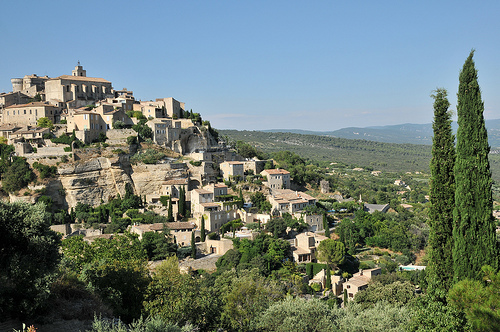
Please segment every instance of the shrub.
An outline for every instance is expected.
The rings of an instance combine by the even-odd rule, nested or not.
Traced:
[[[36,177],[35,175],[24,158],[18,157],[14,157],[13,160],[12,165],[10,165],[2,177],[2,185],[4,190],[8,192],[15,192],[27,186],[29,182],[33,181]]]
[[[200,161],[190,161],[190,164],[196,167],[197,167],[201,166],[202,162]]]
[[[167,195],[163,195],[162,197],[161,195],[159,199],[163,206],[168,207],[168,204],[170,196]]]
[[[44,133],[42,136],[43,139],[51,139],[53,138],[53,134],[51,133]]]
[[[120,149],[116,149],[112,151],[114,154],[123,155],[121,154],[126,154],[126,152],[124,150]]]
[[[67,120],[65,119],[61,120],[60,119],[60,124],[67,124]]]
[[[133,163],[142,162],[146,164],[155,164],[160,160],[164,158],[165,156],[166,155],[161,152],[153,149],[146,149],[143,153],[139,152],[132,156],[131,160]]]
[[[114,122],[112,126],[113,126],[113,129],[123,129],[125,127],[125,123],[122,121],[118,120]]]
[[[64,151],[67,152],[71,152],[72,150],[71,146],[67,146],[69,147],[64,147]]]
[[[137,136],[131,136],[127,137],[127,144],[130,145],[137,144]]]
[[[313,283],[310,285],[312,289],[316,292],[319,292],[321,289],[321,284],[317,283]]]
[[[38,163],[39,162],[34,162],[33,164],[33,168],[39,171],[41,180],[42,179],[49,178],[55,176],[57,171],[57,167],[55,166],[50,166]]]

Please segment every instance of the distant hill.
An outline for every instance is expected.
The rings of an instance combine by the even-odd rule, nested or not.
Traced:
[[[244,141],[268,153],[272,153],[285,150],[289,150],[303,157],[318,162],[338,162],[355,167],[369,167],[376,170],[396,172],[417,171],[430,172],[429,165],[431,157],[431,146],[424,144],[396,143],[378,142],[374,140],[362,139],[350,139],[334,137],[320,133],[315,135],[303,134],[308,131],[292,132],[274,131],[251,131],[219,130],[220,134],[234,141]],[[493,178],[495,182],[500,184],[500,150],[493,149],[489,157]],[[489,135],[498,142],[499,130],[492,131],[491,126],[489,131],[497,135]]]
[[[389,143],[431,145],[433,133],[432,124],[401,124],[399,125],[375,126],[363,128],[353,127],[344,128],[333,131],[311,131],[292,129],[278,129],[264,130],[264,132],[285,132],[306,135],[317,135],[351,139],[358,139]],[[490,146],[500,149],[500,119],[486,120],[486,126],[488,130],[488,135]],[[457,129],[457,123],[453,122],[452,127],[455,133]]]

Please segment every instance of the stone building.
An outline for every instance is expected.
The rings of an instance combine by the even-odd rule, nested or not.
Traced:
[[[181,125],[180,121],[164,118],[155,118],[145,123],[152,129],[153,133],[153,140],[156,144],[160,145],[164,145],[176,140],[180,139],[181,131]]]
[[[25,75],[24,78],[12,78],[11,81],[13,89],[13,93],[20,92],[33,98],[38,94],[42,94],[45,89],[45,84],[50,78],[47,76],[40,77],[35,74],[31,75]]]
[[[54,78],[48,79],[45,83],[45,100],[54,103],[67,103],[68,108],[76,108],[97,102],[96,101],[114,97],[114,91],[112,87],[112,83],[102,78],[88,77],[86,75],[86,71],[78,64],[72,72],[72,75],[64,75]]]
[[[282,190],[275,190],[271,196],[269,196],[269,200],[274,210],[280,213],[280,214],[286,212],[292,214],[299,211],[303,210],[307,206],[315,205],[317,200],[313,197],[309,195],[302,192],[294,191],[287,189]]]
[[[287,170],[281,169],[266,169],[268,170],[263,170],[260,174],[267,177],[267,181],[265,181],[265,185],[272,190],[279,189],[290,189],[290,174]]]
[[[244,165],[242,162],[236,161],[228,161],[221,163],[219,166],[223,177],[225,181],[229,180],[233,177],[239,177],[242,179],[244,175]]]
[[[59,121],[61,112],[60,108],[49,104],[46,102],[32,102],[32,103],[17,105],[12,105],[5,108],[3,112],[2,120],[4,124],[14,124],[28,126],[36,126],[38,118],[46,117],[54,123]]]
[[[227,196],[227,186],[220,184],[207,185],[202,189],[195,189],[191,191],[191,204],[193,215],[196,219],[199,226],[201,222],[201,218],[203,215],[205,222],[205,229],[209,232],[219,231],[221,226],[230,221],[240,218],[237,202]]]

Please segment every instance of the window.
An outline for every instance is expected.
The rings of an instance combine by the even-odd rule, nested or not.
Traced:
[[[26,110],[24,110],[24,114],[26,114]]]
[[[29,114],[32,114],[32,110],[30,108]]]
[[[88,115],[86,114],[84,114],[84,120],[87,120],[88,119]]]

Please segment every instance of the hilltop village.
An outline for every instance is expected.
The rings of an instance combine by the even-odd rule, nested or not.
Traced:
[[[129,89],[115,90],[109,80],[88,76],[79,62],[71,74],[53,78],[31,75],[11,79],[13,92],[0,94],[0,135],[3,200],[13,202],[44,203],[44,210],[50,214],[51,228],[63,238],[62,253],[73,263],[81,278],[85,274],[79,251],[83,248],[102,248],[105,241],[125,238],[144,247],[152,269],[173,255],[179,258],[181,272],[191,275],[197,271],[223,272],[230,269],[257,268],[263,275],[290,280],[294,294],[315,293],[338,304],[353,300],[358,292],[367,289],[372,278],[413,261],[408,247],[415,251],[423,250],[427,230],[421,221],[416,222],[415,234],[391,232],[379,237],[375,230],[359,230],[352,227],[367,227],[372,212],[382,222],[393,222],[380,216],[390,210],[390,204],[369,204],[353,198],[346,199],[338,192],[331,192],[330,182],[322,178],[316,191],[296,182],[289,170],[278,167],[274,160],[243,157],[231,142],[222,138],[200,114],[186,109],[185,104],[171,97],[147,101],[137,100]],[[363,254],[367,261],[360,265],[354,254],[359,242],[368,242],[372,245],[402,249],[407,256],[379,251]],[[124,299],[108,298],[101,288],[102,299],[112,307],[115,315],[124,309],[129,320],[137,318],[140,312],[122,308]],[[398,178],[392,185],[399,195],[410,193],[411,187]],[[412,205],[403,205],[397,208],[408,219]],[[416,292],[414,285],[404,284],[405,291]],[[373,170],[369,176],[378,178],[382,172]],[[382,245],[382,239],[391,237],[392,243]],[[425,267],[411,266],[405,268],[416,271]],[[363,172],[363,168],[353,168],[353,172]],[[71,246],[79,248],[76,255]]]

